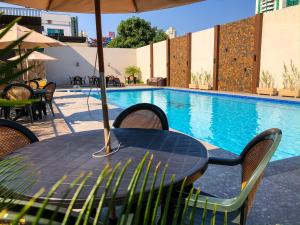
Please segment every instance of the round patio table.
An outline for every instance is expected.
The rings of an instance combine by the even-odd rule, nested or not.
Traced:
[[[37,171],[38,173],[36,182],[31,189],[26,191],[23,195],[25,198],[32,197],[40,188],[45,187],[48,191],[65,173],[68,177],[49,201],[55,204],[70,204],[72,191],[68,199],[61,199],[71,183],[81,172],[89,173],[89,171],[93,172],[92,177],[88,180],[75,204],[77,207],[81,207],[91,190],[103,168],[107,165],[114,167],[118,162],[122,163],[119,171],[130,158],[132,161],[125,174],[117,194],[116,199],[116,203],[122,203],[126,195],[129,182],[138,164],[144,156],[146,152],[150,153],[144,167],[146,166],[151,154],[153,154],[153,165],[150,171],[149,178],[145,191],[149,190],[153,180],[153,175],[156,165],[161,161],[161,166],[157,178],[155,188],[158,189],[162,176],[164,165],[168,164],[168,167],[164,184],[165,191],[170,184],[172,175],[175,174],[174,188],[179,188],[184,178],[187,177],[186,185],[191,184],[203,174],[207,168],[208,156],[206,148],[197,140],[189,136],[177,132],[169,131],[146,129],[119,129],[111,129],[111,137],[112,145],[120,144],[120,148],[118,152],[104,158],[93,158],[92,154],[100,149],[103,145],[103,130],[89,131],[64,135],[32,144],[19,149],[8,157],[16,156],[23,157],[26,163],[31,163],[30,170]],[[103,193],[104,185],[101,185],[98,191],[98,198]],[[42,201],[47,194],[46,191],[37,201]],[[141,182],[138,185],[136,195],[143,179],[141,178]],[[143,170],[141,177],[143,177],[145,170]],[[13,191],[14,187],[8,187]],[[110,192],[107,197],[110,199]]]

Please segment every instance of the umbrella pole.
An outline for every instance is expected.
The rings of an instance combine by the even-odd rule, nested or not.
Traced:
[[[27,81],[29,81],[29,70],[28,72],[29,65],[28,58],[26,58],[26,70],[27,68],[26,73]],[[24,54],[25,54],[25,53],[24,52]]]
[[[102,110],[103,115],[104,131],[105,149],[106,153],[107,153],[111,152],[110,139],[110,129],[109,122],[108,109],[106,95],[106,84],[104,70],[104,58],[103,53],[102,38],[101,17],[101,11],[100,0],[94,0],[95,8],[96,27],[97,41],[98,62],[99,71],[100,79],[101,94]]]
[[[19,57],[21,57],[21,47],[19,43],[18,47]],[[23,62],[20,63],[21,71],[23,70]],[[22,78],[23,76],[23,80],[25,80],[25,77],[23,73]]]

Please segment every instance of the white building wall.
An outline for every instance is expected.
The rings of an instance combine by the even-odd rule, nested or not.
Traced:
[[[96,48],[86,47],[58,47],[54,48],[49,48],[45,49],[45,54],[55,57],[58,60],[45,63],[47,80],[51,81],[55,81],[58,85],[69,84],[69,76],[73,76],[77,75],[84,76],[92,76],[94,69],[96,53]],[[136,49],[104,48],[104,53],[105,75],[113,75],[119,77],[124,83],[124,72],[126,67],[130,65],[136,65]],[[88,80],[86,78],[86,83]]]
[[[139,68],[140,66],[141,72],[141,78],[144,83],[146,83],[147,79],[151,78],[150,77],[150,45],[149,45],[139,48],[136,49],[136,64]]]
[[[167,77],[167,69],[166,65],[167,61],[166,50],[166,41],[163,41],[153,44],[153,69],[154,77]]]
[[[205,30],[193,33],[192,34],[192,38],[191,59],[191,72],[194,73],[201,73],[201,71],[205,71],[209,72],[212,76],[213,72],[213,68],[214,48],[214,28],[210,28]]]
[[[61,14],[45,13],[43,11],[42,16],[42,25],[44,28],[43,34],[47,35],[47,29],[60,29],[64,30],[64,36],[72,36],[71,29],[71,16],[65,14]]]
[[[300,69],[300,5],[286,8],[279,11],[275,11],[265,14],[263,20],[262,42],[261,53],[261,62],[260,71],[266,70],[270,72],[275,80],[275,87],[279,88],[283,87],[282,82],[283,66],[285,62],[289,67],[290,59],[297,67],[299,71]]]

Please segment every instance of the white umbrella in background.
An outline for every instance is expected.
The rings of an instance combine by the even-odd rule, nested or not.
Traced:
[[[109,136],[110,130],[106,94],[103,51],[102,40],[101,13],[132,13],[149,11],[154,10],[162,9],[184,5],[202,1],[203,0],[2,0],[2,2],[13,4],[22,5],[22,6],[50,11],[76,12],[81,13],[95,13],[96,22],[97,40],[98,63],[99,67],[99,74],[101,82],[101,97],[104,128],[105,148],[107,153],[111,152],[110,145]]]
[[[42,48],[53,47],[66,46],[65,44],[59,41],[41,34],[33,30],[31,30],[23,26],[21,26],[17,24],[15,24],[0,40],[0,49],[2,49],[20,38],[26,34],[30,33],[22,42],[19,47],[22,49],[31,49],[37,47]]]
[[[49,56],[43,53],[37,51],[33,51],[27,58],[27,60],[32,61],[50,61],[57,60],[56,58]],[[8,59],[8,60],[12,61],[16,60],[20,58],[20,55],[18,55],[13,57]]]
[[[52,57],[37,51],[33,51],[27,58],[28,61],[30,61],[34,62],[35,65],[35,62],[39,62],[52,61],[57,60],[56,58]],[[9,61],[13,61],[19,59],[20,57],[20,55],[18,55],[8,59]],[[28,79],[28,70],[27,72],[27,81]],[[28,67],[28,63],[27,63],[26,67],[27,65],[27,69]]]
[[[0,39],[0,49],[2,49],[9,45],[20,38],[29,33],[31,33],[20,43],[19,48],[19,54],[22,54],[22,50],[25,51],[28,49],[37,48],[35,47],[42,48],[53,47],[66,46],[65,44],[59,41],[41,34],[33,30],[27,28],[23,26],[16,24]],[[26,59],[26,65],[28,68],[28,62]],[[27,72],[27,81],[28,79],[28,70]],[[21,66],[22,68],[22,64],[21,62]],[[24,80],[24,75],[23,78]]]

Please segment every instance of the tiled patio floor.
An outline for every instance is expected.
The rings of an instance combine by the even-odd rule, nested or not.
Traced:
[[[268,224],[273,225],[277,224],[288,225],[300,225],[300,157],[295,157],[289,159],[272,162],[266,172],[257,194],[252,211],[250,213],[248,221],[248,225],[263,225]],[[98,129],[103,127],[101,113],[100,101],[93,98],[88,99],[89,103],[87,105],[87,96],[78,92],[56,92],[55,97],[55,118],[53,119],[52,115],[48,115],[43,121],[32,123],[34,124],[26,123],[27,126],[36,133],[40,140],[53,137],[64,134],[75,132]],[[240,167],[225,168],[211,165],[203,177],[196,182],[195,185],[205,191],[217,196],[232,197],[239,193],[240,187]],[[210,145],[206,144],[212,151],[208,151],[210,155],[224,157],[236,157],[233,154]],[[110,118],[112,122],[120,112],[120,108],[110,105]]]

